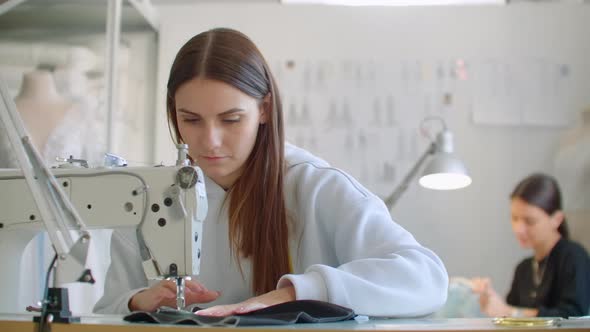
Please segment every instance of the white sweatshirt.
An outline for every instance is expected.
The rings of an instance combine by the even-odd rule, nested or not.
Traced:
[[[285,157],[287,165],[284,190],[288,214],[295,222],[289,237],[290,255],[294,271],[279,280],[277,288],[282,287],[287,279],[294,285],[297,299],[310,299],[326,301],[351,308],[358,314],[374,316],[406,317],[426,315],[435,311],[446,302],[448,276],[442,261],[431,251],[418,243],[411,234],[393,221],[383,201],[371,193],[351,177],[304,150],[287,144]],[[222,207],[226,192],[211,180],[206,179],[209,209],[204,223],[200,275],[196,278],[209,289],[221,291],[221,295],[216,301],[198,306],[203,307],[241,302],[253,296],[251,289],[251,263],[242,258],[243,278],[229,250],[227,204]],[[134,294],[149,285],[142,268],[135,230],[119,230],[114,232],[111,245],[111,264],[106,278],[104,295],[94,308],[95,313],[129,313],[128,302]]]

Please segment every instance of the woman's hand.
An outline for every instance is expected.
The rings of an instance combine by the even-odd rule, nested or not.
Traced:
[[[497,292],[493,288],[489,278],[472,278],[472,288],[473,292],[479,295],[480,308],[483,313],[491,317],[498,317],[511,316],[513,308],[507,304]]]
[[[481,296],[483,294],[487,293],[489,286],[490,288],[491,282],[489,278],[481,278],[477,277],[479,278],[472,278],[471,281],[472,291],[477,294]]]
[[[131,311],[154,311],[161,306],[165,306],[176,307],[176,283],[171,280],[163,280],[151,287],[135,294],[130,300],[128,306]],[[210,302],[216,299],[220,296],[220,292],[208,290],[200,282],[189,280],[185,280],[185,299],[186,305],[197,303],[205,303]]]
[[[242,314],[267,307],[273,305],[295,300],[296,299],[294,287],[292,285],[276,290],[272,291],[236,304],[214,306],[194,313],[198,315],[209,316],[228,316],[236,314]]]

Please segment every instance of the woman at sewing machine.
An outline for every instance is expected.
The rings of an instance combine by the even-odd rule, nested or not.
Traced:
[[[223,316],[247,312],[292,300],[309,299],[325,301],[354,309],[358,314],[401,317],[426,315],[438,309],[445,302],[448,280],[444,265],[434,253],[417,242],[411,234],[393,221],[384,203],[350,176],[311,154],[284,141],[284,124],[280,93],[265,59],[251,40],[238,31],[220,28],[200,33],[188,41],[179,51],[172,66],[167,86],[167,115],[175,142],[188,144],[190,158],[205,172],[209,209],[204,225],[200,275],[186,282],[186,305],[196,304],[205,309],[198,311],[199,315]],[[169,280],[149,285],[143,272],[134,234],[115,231],[112,242],[112,262],[107,277],[104,297],[96,304],[95,313],[125,313],[136,310],[152,311],[163,305],[175,306],[175,283]]]
[[[480,295],[480,306],[483,313],[493,317],[511,316],[516,317],[533,317],[537,316],[552,317],[563,317],[587,315],[590,308],[590,259],[583,247],[569,239],[568,229],[562,207],[561,193],[557,182],[554,178],[544,174],[533,174],[522,180],[516,187],[511,195],[512,229],[522,248],[532,248],[534,255],[523,260],[516,268],[510,292],[505,302],[493,288],[488,278],[476,278],[472,280],[474,291]]]

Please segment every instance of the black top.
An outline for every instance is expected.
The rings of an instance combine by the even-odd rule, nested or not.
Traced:
[[[525,259],[517,266],[511,288],[507,298],[507,304],[519,307],[535,308],[539,309],[538,316],[549,317],[563,317],[588,315],[590,307],[590,259],[583,247],[576,243],[562,238],[557,243],[548,255],[535,268],[533,257]],[[537,280],[541,280],[539,285],[535,284],[534,270],[536,270]]]

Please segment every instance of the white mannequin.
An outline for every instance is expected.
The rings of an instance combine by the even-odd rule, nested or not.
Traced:
[[[572,238],[584,245],[587,250],[590,250],[590,106],[581,112],[581,123],[571,130],[565,133],[561,140],[559,149],[557,153],[555,162],[556,176],[560,184],[564,198],[564,207]]]
[[[32,140],[38,150],[42,151],[44,148],[48,139],[52,132],[62,120],[67,112],[73,107],[73,103],[60,95],[57,91],[53,77],[49,71],[37,70],[24,74],[20,91],[18,95],[15,99],[15,103],[23,121]]]

